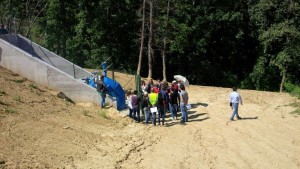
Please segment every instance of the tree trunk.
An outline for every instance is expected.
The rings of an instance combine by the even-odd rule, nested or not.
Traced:
[[[149,0],[150,7],[149,22],[149,33],[148,48],[148,68],[149,66],[148,74],[148,78],[152,78],[152,53],[153,55],[152,48],[152,42],[153,26],[153,0]]]
[[[163,72],[163,81],[167,81],[166,70],[166,48],[167,42],[168,30],[168,26],[169,12],[170,4],[170,0],[168,0],[167,9],[167,16],[166,23],[167,21],[166,26],[165,37],[163,39],[163,47],[162,56]]]
[[[142,57],[144,44],[144,35],[145,19],[145,1],[147,0],[143,0],[142,15],[142,24],[141,37],[141,41],[139,54],[139,58],[137,71],[137,75],[140,75],[142,61]]]
[[[164,40],[163,44],[164,42],[164,48],[162,52],[162,58],[163,72],[163,81],[167,81],[166,74],[166,62],[165,64],[166,60],[165,62],[166,58],[165,60],[166,56],[166,38],[165,36],[163,42]]]
[[[286,74],[286,70],[284,70],[283,73],[281,82],[280,87],[280,93],[282,93],[284,84],[285,82]]]

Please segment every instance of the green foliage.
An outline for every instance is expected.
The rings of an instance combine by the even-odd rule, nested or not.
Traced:
[[[300,102],[295,102],[289,105],[290,106],[297,108],[295,110],[291,112],[291,114],[295,114],[300,115]],[[299,94],[299,93],[298,92],[298,94]]]
[[[300,109],[297,109],[293,111],[292,110],[291,114],[295,114],[300,115]]]
[[[13,99],[14,100],[18,102],[21,102],[21,97],[19,96],[14,96]]]
[[[5,112],[8,113],[16,113],[16,110],[15,110],[11,108],[5,108]]]
[[[260,58],[257,63],[253,71],[250,75],[254,84],[256,89],[267,89],[274,88],[270,82],[275,79],[277,84],[279,84],[278,80],[283,74],[287,74],[287,76],[291,77],[299,75],[299,71],[296,70],[295,67],[299,67],[300,62],[299,60],[300,56],[299,51],[300,53],[300,33],[299,28],[300,6],[298,2],[285,0],[281,1],[265,0],[260,0],[257,4],[253,4],[251,12],[253,21],[256,22],[259,29],[260,34],[259,39],[260,40],[262,49]]]
[[[291,83],[287,82],[288,83],[285,83],[284,87],[285,91],[289,92],[290,93],[294,96],[298,97],[300,100],[300,86],[295,85]]]
[[[31,89],[38,89],[38,86],[34,83],[30,83],[29,86]]]
[[[187,1],[177,0],[161,0],[155,2],[154,6],[153,67],[154,78],[161,78],[162,67],[161,52],[164,47],[164,40],[166,36],[166,60],[168,81],[173,80],[173,75],[181,74],[187,77],[192,84],[220,86],[230,86],[235,85],[245,88],[278,91],[282,76],[285,74],[289,83],[300,84],[300,6],[298,1],[280,0],[239,1],[227,0],[205,0],[201,1],[191,0]],[[112,68],[132,72],[136,69],[138,58],[141,9],[142,2],[133,0],[120,1],[116,0],[34,0],[30,1],[2,0],[0,4],[0,22],[8,25],[10,30],[14,33],[12,18],[16,18],[16,31],[42,45],[70,61],[82,67],[97,68],[105,60],[110,58],[108,65],[114,64]],[[149,5],[146,5],[146,19],[145,42],[148,38],[149,15],[148,10]],[[147,60],[143,59],[141,74],[147,75]],[[170,2],[169,15],[167,11],[167,6]],[[144,46],[144,51],[147,51],[147,46]]]
[[[19,84],[25,82],[25,79],[17,79],[19,80],[14,80],[14,82],[19,83]]]
[[[107,119],[110,119],[110,117],[108,116],[106,111],[102,110],[99,112],[100,117]]]

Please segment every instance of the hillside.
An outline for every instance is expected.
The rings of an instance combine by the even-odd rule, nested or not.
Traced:
[[[231,90],[227,88],[192,86],[187,89],[193,107],[189,112],[189,121],[186,125],[182,125],[178,122],[172,123],[168,115],[166,125],[154,127],[143,123],[135,123],[126,117],[122,118],[114,109],[108,108],[101,110],[97,105],[75,105],[57,97],[57,92],[36,84],[0,67],[0,168],[147,168],[218,168],[222,169],[233,168],[251,169],[256,168],[284,168],[295,169],[300,168],[300,161],[298,157],[300,153],[300,116],[291,113],[300,105],[299,100],[286,94],[245,90],[240,91],[244,101],[239,111],[244,120],[229,122],[231,110],[228,104],[228,97]]]

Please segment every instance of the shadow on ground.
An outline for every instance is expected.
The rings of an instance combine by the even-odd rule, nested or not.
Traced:
[[[190,122],[198,122],[206,120],[210,119],[208,118],[210,117],[206,117],[202,119],[194,119],[188,121]]]
[[[194,108],[196,108],[200,106],[206,107],[209,105],[207,103],[203,103],[197,102],[199,103],[192,103],[191,106],[192,110]]]
[[[208,113],[203,113],[190,115],[190,112],[188,112],[189,116],[188,115],[188,119],[194,119],[199,117],[200,116],[206,115]]]
[[[238,120],[254,120],[258,119],[258,116],[254,117],[243,117],[240,119]]]

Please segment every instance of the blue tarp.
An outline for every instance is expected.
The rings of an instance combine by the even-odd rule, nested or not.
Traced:
[[[117,110],[121,110],[126,109],[125,97],[125,93],[123,89],[118,82],[115,81],[105,76],[104,81],[106,88],[106,93],[112,97],[115,97],[117,102]],[[90,78],[88,84],[93,87],[96,88],[96,86],[93,78]]]
[[[104,80],[104,82],[106,86],[106,90],[107,94],[111,96],[112,97],[116,97],[117,101],[117,110],[121,110],[126,109],[125,97],[125,93],[123,89],[119,83],[114,80],[110,79],[109,77],[105,77]]]
[[[93,87],[95,88],[96,87],[94,78],[92,77],[91,76],[88,80],[88,84]]]

